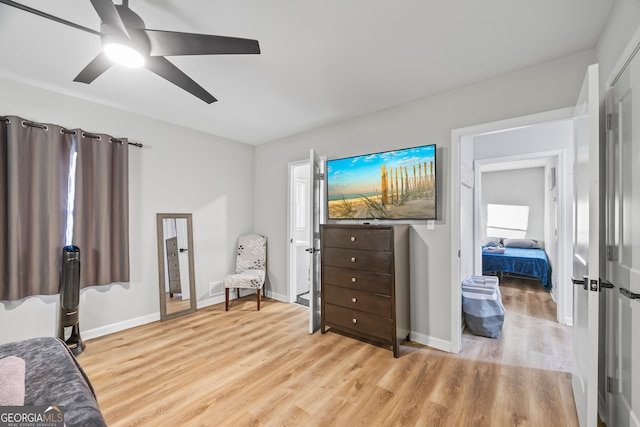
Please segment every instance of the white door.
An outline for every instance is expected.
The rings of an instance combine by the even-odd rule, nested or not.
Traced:
[[[590,65],[578,99],[574,116],[574,218],[573,255],[574,314],[572,380],[574,397],[580,425],[584,427],[596,427],[598,410],[598,382],[599,282],[600,210],[599,153],[599,122],[598,65]]]
[[[188,241],[187,218],[178,218],[176,221],[177,241],[178,249],[178,257],[180,269],[180,279],[182,291],[181,290],[182,300],[189,300],[190,298],[189,262],[188,251],[192,249],[188,247]]]
[[[636,56],[627,66],[607,95],[607,120],[609,124],[607,134],[607,197],[607,280],[614,284],[617,288],[608,292],[607,311],[607,367],[608,399],[606,424],[610,426],[631,426],[640,427],[640,314],[640,225],[638,220],[640,212],[640,134],[640,57]]]
[[[322,220],[324,209],[322,205],[323,199],[323,179],[324,165],[322,161],[312,148],[310,151],[310,177],[309,181],[310,185],[309,210],[310,217],[309,238],[310,246],[307,250],[311,256],[310,265],[309,316],[309,332],[312,333],[320,328],[320,312],[321,308],[320,299],[320,224]]]

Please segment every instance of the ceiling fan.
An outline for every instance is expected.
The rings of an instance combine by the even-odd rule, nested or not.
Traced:
[[[21,4],[11,0],[0,0],[0,2],[84,31],[100,36],[103,50],[75,77],[74,81],[89,84],[106,71],[115,63],[135,67],[143,66],[151,71],[209,104],[218,100],[168,60],[164,56],[193,55],[246,54],[260,54],[260,48],[257,40],[213,35],[167,31],[147,29],[143,20],[128,7],[128,0],[123,0],[121,5],[116,5],[110,0],[90,0],[101,21],[100,32],[96,31]]]

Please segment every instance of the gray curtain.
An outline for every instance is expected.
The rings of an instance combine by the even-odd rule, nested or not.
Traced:
[[[73,244],[81,249],[81,286],[101,285],[117,282],[129,282],[128,175],[128,142],[125,138],[117,140],[105,134],[89,134],[79,131],[77,138],[77,163],[75,191],[73,238]]]
[[[0,120],[0,195],[2,202],[0,209],[0,276],[3,282],[0,286],[0,300],[18,300],[30,295],[58,293],[60,260],[66,222],[68,178],[71,144],[70,135],[61,132],[61,128],[51,125],[30,126],[22,118],[11,116]]]
[[[128,140],[116,139],[104,134],[97,135],[85,133],[80,129],[68,130],[56,125],[31,123],[17,116],[0,117],[0,260],[0,300],[17,300],[32,295],[58,294],[62,247],[70,243],[80,248],[81,275],[80,282],[81,287],[129,281],[128,202]]]

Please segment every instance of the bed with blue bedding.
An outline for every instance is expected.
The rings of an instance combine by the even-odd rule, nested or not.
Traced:
[[[540,280],[544,288],[548,290],[552,289],[551,271],[551,267],[545,251],[539,248],[530,248],[504,247],[504,251],[495,252],[485,250],[483,246],[482,259],[482,265],[483,275],[509,273],[523,276]]]

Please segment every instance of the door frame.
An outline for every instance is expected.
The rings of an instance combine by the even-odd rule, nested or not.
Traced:
[[[451,293],[451,312],[450,327],[451,333],[450,352],[459,353],[461,349],[462,337],[461,279],[461,256],[460,252],[461,222],[461,190],[463,169],[461,163],[462,140],[483,134],[559,120],[572,119],[574,107],[560,109],[472,126],[463,128],[453,129],[451,133],[451,168],[450,166],[452,223],[451,230],[451,269],[450,273]],[[472,253],[467,256],[474,257]]]
[[[567,270],[569,266],[567,252],[569,243],[571,239],[570,228],[570,218],[571,212],[567,210],[567,200],[570,196],[567,191],[566,172],[568,165],[565,161],[572,161],[567,156],[566,150],[562,149],[553,150],[519,154],[474,160],[474,225],[474,257],[473,262],[474,274],[481,274],[482,268],[482,252],[480,248],[480,242],[482,237],[480,224],[481,214],[478,205],[482,195],[482,180],[483,168],[504,164],[512,164],[516,166],[532,167],[532,163],[537,167],[542,167],[546,171],[546,163],[550,160],[555,160],[556,168],[557,208],[555,216],[557,236],[556,237],[555,258],[550,260],[554,266],[553,275],[558,282],[561,277],[567,277]],[[572,301],[571,294],[572,288],[564,284],[553,287],[551,294],[557,304],[557,314],[556,319],[560,324],[572,325]],[[544,248],[549,252],[549,240],[544,238]],[[545,222],[545,235],[549,231]],[[547,214],[549,207],[545,205],[545,214]],[[545,192],[547,183],[545,182]]]

